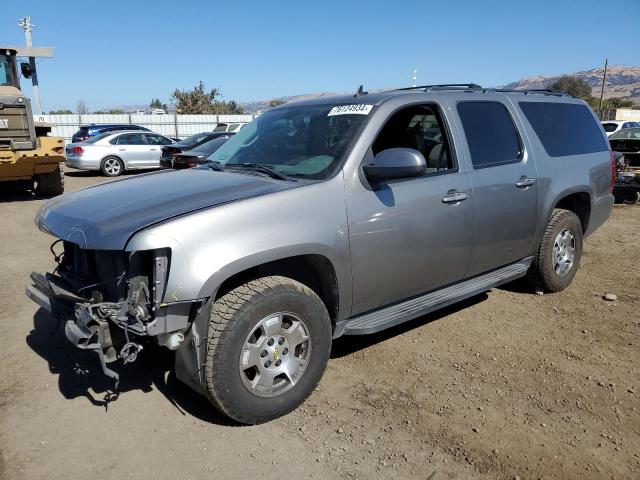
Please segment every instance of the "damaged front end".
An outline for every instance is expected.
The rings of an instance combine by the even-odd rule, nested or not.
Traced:
[[[174,350],[179,347],[189,326],[189,319],[199,302],[163,304],[162,300],[167,281],[170,252],[169,248],[132,252],[82,249],[75,243],[59,240],[51,246],[58,265],[52,273],[41,274],[35,272],[31,274],[33,284],[27,288],[27,295],[64,324],[66,337],[78,348],[93,351],[98,355],[104,373],[115,380],[117,390],[119,375],[106,365],[121,358],[125,364],[135,361],[145,342],[154,337],[157,343]],[[56,255],[55,251],[58,247],[62,241],[62,251]]]

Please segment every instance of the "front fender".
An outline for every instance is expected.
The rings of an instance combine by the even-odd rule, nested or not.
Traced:
[[[350,308],[352,295],[347,223],[342,174],[329,180],[227,204],[175,218],[137,233],[129,242],[126,249],[132,251],[167,247],[172,250],[164,302],[176,302],[210,297],[226,279],[244,270],[277,260],[300,255],[319,255],[328,259],[334,267],[338,283],[341,313]]]

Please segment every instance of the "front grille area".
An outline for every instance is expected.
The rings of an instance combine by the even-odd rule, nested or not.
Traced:
[[[0,149],[30,150],[36,148],[35,135],[30,117],[30,106],[28,102],[22,103],[17,103],[15,97],[0,97]],[[5,100],[12,100],[10,103]]]
[[[59,271],[72,285],[83,296],[99,301],[118,302],[127,298],[127,282],[130,271],[130,253],[121,251],[93,250],[82,249],[76,244],[64,241],[64,254]]]

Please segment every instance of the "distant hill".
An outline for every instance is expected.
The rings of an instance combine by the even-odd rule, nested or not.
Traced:
[[[640,67],[634,66],[609,66],[607,72],[607,79],[604,98],[617,97],[632,100],[635,104],[640,104]],[[562,75],[542,75],[526,78],[504,85],[504,88],[521,89],[546,89]],[[603,73],[603,67],[589,70],[567,74],[583,79],[592,87],[594,96],[599,97]],[[351,92],[321,92],[295,95],[276,98],[286,103],[295,101],[347,94]],[[247,114],[251,114],[267,110],[271,99],[243,102],[237,102]],[[123,105],[115,107],[127,111],[146,110],[148,105]],[[168,113],[175,113],[175,106],[168,105]],[[378,90],[369,89],[370,93]]]
[[[632,66],[610,66],[607,70],[607,76],[604,95],[605,98],[618,97],[631,100],[636,103],[640,103],[640,67]],[[522,89],[542,89],[547,88],[557,80],[559,79],[561,75],[554,76],[537,76],[522,79],[504,86],[505,88]],[[603,72],[604,68],[598,68],[590,70],[572,73],[568,75],[575,76],[583,80],[592,87],[594,96],[599,97],[602,84]]]

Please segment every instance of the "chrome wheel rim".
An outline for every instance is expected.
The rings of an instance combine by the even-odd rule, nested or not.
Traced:
[[[297,384],[302,377],[308,365],[311,352],[311,339],[309,330],[303,319],[291,312],[277,312],[263,319],[254,326],[244,342],[239,359],[239,372],[243,383],[250,392],[260,397],[272,397],[280,395],[287,391]]]
[[[118,160],[111,158],[112,159],[107,159],[105,162],[105,170],[108,174],[112,175],[116,175],[120,173],[120,164]]]
[[[564,276],[570,271],[574,264],[575,258],[575,247],[576,241],[573,233],[569,228],[564,228],[555,238],[553,250],[553,268],[557,275]]]

